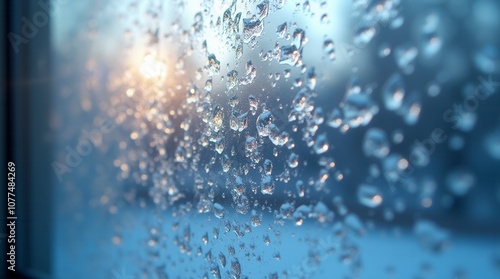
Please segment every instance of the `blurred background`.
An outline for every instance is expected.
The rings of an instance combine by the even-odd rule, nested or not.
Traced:
[[[0,50],[3,93],[1,97],[2,159],[16,164],[16,273],[5,272],[5,278],[484,278],[500,277],[500,78],[500,2],[493,0],[432,0],[188,1],[134,1],[2,0],[0,9],[4,42]],[[0,242],[6,255],[8,230],[0,230]],[[7,262],[2,260],[1,269],[7,271]],[[7,216],[7,203],[0,210]]]

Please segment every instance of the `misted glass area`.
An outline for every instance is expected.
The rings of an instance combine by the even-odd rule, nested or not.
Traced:
[[[500,278],[500,27],[500,2],[495,0],[170,0],[51,1],[50,14],[51,105],[48,123],[51,142],[50,171],[52,189],[50,273],[43,278],[131,279],[136,278],[386,278],[431,279]]]

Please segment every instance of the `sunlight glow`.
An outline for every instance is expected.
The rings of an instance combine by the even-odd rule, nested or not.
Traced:
[[[150,55],[146,55],[142,64],[140,68],[140,71],[143,76],[148,79],[151,79],[159,81],[163,81],[165,78],[167,73],[166,66],[165,64],[160,61],[156,60],[154,56]]]

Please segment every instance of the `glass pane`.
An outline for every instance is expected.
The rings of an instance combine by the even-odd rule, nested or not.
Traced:
[[[499,19],[500,3],[493,0],[454,0],[432,1],[389,0],[261,1],[154,1],[52,1],[56,14],[51,25],[54,73],[55,160],[52,166],[55,175],[54,234],[54,278],[497,278],[500,274],[500,174]]]

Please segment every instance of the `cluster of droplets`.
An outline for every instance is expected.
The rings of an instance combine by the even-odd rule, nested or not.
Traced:
[[[161,209],[176,208],[176,214],[192,210],[200,214],[209,214],[223,225],[203,234],[198,244],[189,227],[174,229],[178,233],[173,240],[182,253],[202,255],[210,264],[209,273],[216,278],[224,277],[243,278],[241,264],[232,245],[227,252],[212,253],[196,246],[208,246],[221,235],[232,232],[239,238],[262,226],[265,213],[271,213],[275,224],[283,225],[289,222],[299,227],[309,220],[334,225],[335,234],[343,237],[347,230],[362,235],[368,230],[362,219],[348,209],[341,196],[307,199],[334,192],[330,178],[340,181],[349,172],[338,169],[332,155],[333,145],[332,129],[338,129],[343,135],[355,128],[365,132],[360,147],[365,156],[372,160],[367,181],[353,187],[357,202],[370,212],[381,211],[385,220],[393,220],[396,213],[403,213],[409,205],[403,198],[391,199],[380,185],[381,178],[415,196],[420,206],[428,209],[435,201],[437,183],[432,179],[410,179],[405,172],[411,167],[409,159],[399,154],[394,147],[405,139],[401,130],[390,133],[381,128],[367,127],[381,110],[398,116],[407,125],[416,125],[421,113],[423,96],[417,91],[408,90],[404,80],[414,73],[419,55],[431,57],[440,51],[442,43],[437,15],[428,16],[421,30],[421,44],[405,43],[395,46],[383,42],[377,50],[380,60],[392,55],[395,61],[395,70],[381,85],[363,84],[358,74],[352,74],[340,102],[328,112],[318,105],[316,88],[319,80],[314,67],[305,65],[303,54],[308,45],[307,29],[288,21],[272,27],[265,18],[285,4],[280,1],[264,1],[255,5],[255,9],[246,13],[240,13],[234,0],[214,22],[202,13],[196,13],[189,30],[181,30],[177,21],[170,36],[181,38],[181,54],[176,62],[176,78],[185,79],[188,68],[185,63],[195,49],[200,48],[204,63],[185,84],[179,81],[167,89],[158,83],[139,83],[132,81],[133,73],[127,72],[122,81],[127,102],[133,104],[124,112],[116,109],[124,96],[112,100],[108,110],[117,122],[130,128],[130,141],[119,143],[120,155],[114,163],[120,170],[120,178],[132,180],[143,187],[131,191],[125,196],[128,201],[140,200],[139,204],[145,207],[144,188],[150,201]],[[383,27],[398,29],[402,24],[399,1],[383,0],[352,2],[360,20],[354,31],[352,44],[361,49],[370,44]],[[292,92],[290,104],[280,103],[280,96],[274,99],[268,96],[275,91],[258,89],[263,71],[250,60],[241,62],[245,52],[253,50],[265,31],[265,24],[267,29],[274,29],[277,40],[271,50],[259,52],[260,59],[283,69],[269,74],[273,88],[280,82],[290,82],[286,92]],[[423,247],[439,252],[448,245],[448,233],[429,221],[416,221],[414,231]],[[447,174],[445,184],[452,197],[463,197],[474,187],[477,179],[470,170],[458,168]],[[233,69],[228,62],[226,72],[221,51],[208,44],[204,34],[207,28],[215,28],[219,37],[233,53],[237,65]],[[339,252],[341,260],[358,269],[361,265],[356,247],[345,240]],[[486,151],[493,159],[500,160],[500,134],[498,129],[491,132],[485,140]],[[304,145],[317,160],[317,175],[301,176],[302,166],[314,164],[296,147]],[[459,115],[458,129],[463,132],[472,131],[476,122],[475,113],[463,112]],[[325,35],[322,47],[324,56],[331,61],[336,60],[335,43]],[[440,84],[435,82],[428,85],[427,92],[432,98],[440,94]],[[152,233],[147,245],[156,247],[161,240],[157,231]],[[247,219],[243,225],[231,219],[233,210]],[[267,233],[262,236],[263,245],[272,246],[271,239]],[[241,251],[256,244],[240,242]],[[311,10],[306,0],[302,7],[307,13]],[[321,23],[328,23],[328,17],[323,13]],[[285,256],[274,252],[273,257],[278,260]],[[300,71],[301,77],[291,77],[296,70]],[[159,38],[154,31],[152,43]],[[313,253],[311,262],[319,261]]]
[[[186,194],[178,188],[193,181],[198,200],[196,207],[200,213],[213,211],[217,218],[224,218],[226,211],[223,206],[214,201],[218,194],[227,192],[232,198],[236,211],[244,214],[250,210],[256,195],[273,195],[282,183],[288,183],[300,165],[300,156],[293,151],[296,144],[290,134],[282,129],[285,122],[294,123],[294,131],[302,125],[302,140],[315,154],[321,155],[333,150],[327,132],[318,132],[325,119],[323,109],[315,104],[317,78],[314,67],[306,68],[302,61],[302,53],[308,41],[305,30],[292,24],[285,22],[276,27],[276,33],[279,39],[290,43],[276,42],[274,50],[260,53],[262,60],[275,60],[282,64],[301,68],[301,73],[305,75],[305,83],[300,79],[295,80],[292,88],[299,88],[291,104],[291,109],[286,119],[276,117],[274,112],[255,95],[248,95],[248,110],[242,107],[246,101],[240,101],[238,85],[251,85],[257,76],[257,69],[250,60],[245,63],[245,77],[239,77],[238,71],[234,69],[223,75],[220,61],[215,53],[209,52],[210,47],[204,39],[201,44],[201,52],[207,56],[206,65],[195,73],[196,81],[190,81],[187,86],[185,99],[181,104],[181,110],[197,113],[183,119],[174,111],[161,111],[155,107],[167,103],[167,97],[157,99],[161,94],[174,96],[175,92],[162,92],[160,88],[152,88],[160,93],[155,97],[138,94],[134,97],[136,107],[153,107],[146,113],[156,113],[145,118],[147,123],[164,120],[166,124],[156,124],[156,127],[168,131],[167,135],[154,135],[147,129],[134,133],[133,140],[140,140],[147,136],[152,136],[152,142],[148,144],[155,149],[152,153],[144,152],[142,157],[143,173],[136,178],[143,184],[151,180],[154,186],[150,193],[154,203],[166,206],[184,198]],[[374,88],[361,85],[354,76],[349,83],[343,101],[328,115],[327,124],[344,132],[350,129],[368,125],[380,109],[373,98]],[[240,34],[241,12],[236,12],[236,3],[234,0],[216,21],[213,27],[230,42],[238,60],[242,57],[244,44],[254,45],[264,30],[264,20],[276,5],[265,1],[256,5],[256,13],[242,20],[243,27]],[[386,137],[381,131],[372,130],[367,133],[363,148],[366,155],[384,159],[383,168],[390,177],[401,170],[402,160],[396,155],[388,156],[389,148]],[[385,102],[387,110],[408,111],[413,112],[419,108],[413,98],[405,98],[404,85],[399,86],[401,77],[397,75],[390,79],[384,89]],[[291,196],[305,197],[313,189],[320,191],[325,189],[326,182],[332,175],[335,163],[331,158],[321,162],[317,179],[295,182],[296,193]],[[397,5],[388,0],[357,7],[369,11],[362,19],[368,22],[390,21],[397,17]],[[181,37],[191,36],[193,41],[199,42],[207,25],[203,14],[197,13],[189,32],[178,30]],[[296,223],[305,218],[316,218],[321,221],[330,220],[333,215],[326,212],[316,214],[315,206],[301,206],[291,216],[296,216]],[[366,24],[358,30],[354,41],[356,45],[367,44],[375,34],[374,27]],[[218,75],[225,80],[225,91],[229,98],[229,107],[219,102],[214,103],[217,85],[215,81]],[[359,195],[361,203],[367,205],[369,199],[375,204],[382,202],[379,191],[368,191],[366,186],[360,186]],[[275,167],[272,159],[264,157],[266,146],[269,141],[273,147],[272,153],[276,156],[281,153],[286,155],[286,164]],[[326,38],[323,49],[331,61],[335,59],[334,42]],[[203,178],[197,173],[202,170],[209,173],[214,170],[229,174],[222,177]],[[411,49],[401,49],[402,61],[398,65],[403,69],[415,59],[403,54]],[[172,142],[176,145],[172,155],[165,151],[163,146]],[[415,115],[401,113],[409,123],[415,120]],[[248,175],[257,171],[262,175],[259,179],[253,179]],[[158,154],[154,161],[146,163],[150,154]],[[283,75],[287,80],[290,76],[290,69],[285,69]],[[208,76],[203,85],[197,82],[204,75]],[[169,137],[177,131],[181,132],[183,137]],[[343,173],[335,172],[336,179],[342,179]],[[214,154],[206,154],[201,150],[214,150]],[[162,162],[162,168],[158,169],[154,162]],[[240,155],[247,159],[246,163],[241,163]],[[276,73],[274,77],[277,81],[282,74]],[[175,126],[169,117],[177,118]],[[178,67],[182,67],[183,63],[179,60]],[[196,118],[202,119],[198,124]],[[153,169],[153,175],[148,174]]]
[[[365,88],[361,85],[357,77],[352,77],[347,86],[344,98],[337,108],[334,108],[331,112],[327,120],[328,125],[333,128],[337,128],[344,133],[350,129],[368,125],[376,114],[379,112],[379,108],[377,104],[372,98],[373,90],[369,85]]]

